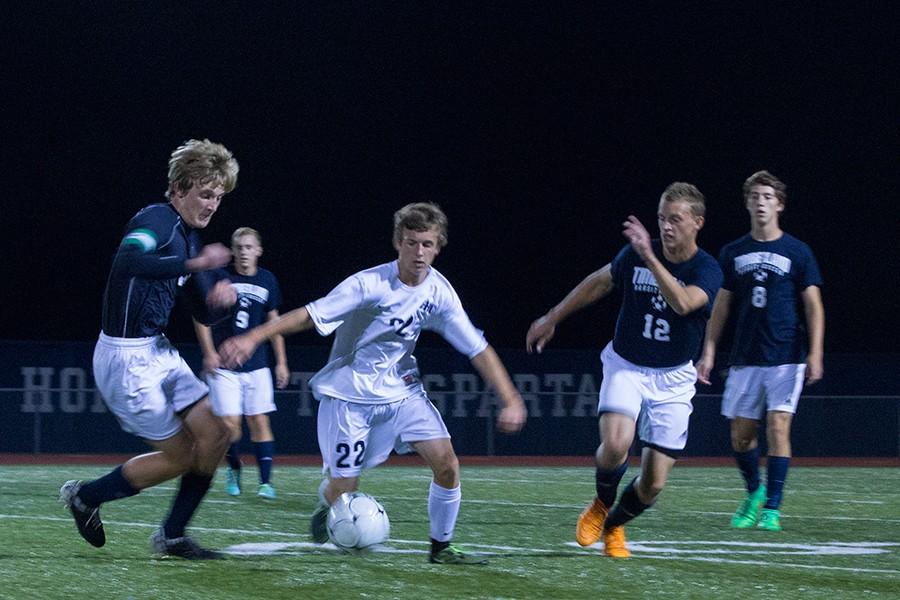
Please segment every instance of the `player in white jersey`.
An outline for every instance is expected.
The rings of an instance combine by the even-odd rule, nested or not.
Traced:
[[[612,262],[588,276],[544,316],[533,322],[526,336],[526,350],[540,352],[555,334],[555,327],[569,315],[620,288],[623,297],[613,341],[602,351],[603,375],[598,405],[601,444],[595,454],[596,497],[580,516],[576,528],[576,539],[581,546],[590,546],[603,539],[605,555],[620,559],[631,555],[625,543],[624,524],[650,507],[661,493],[679,452],[686,445],[696,374],[692,360],[698,355],[712,299],[721,284],[722,274],[714,258],[697,246],[697,235],[704,224],[705,204],[703,194],[692,184],[676,182],[667,187],[658,204],[659,240],[654,240],[635,216],[629,216],[622,231],[629,242]],[[628,467],[627,458],[636,431],[643,443],[640,475],[630,482],[616,503],[617,488]]]
[[[318,440],[328,478],[321,495],[326,503],[334,502],[342,493],[357,490],[361,471],[382,463],[396,446],[411,446],[434,471],[428,499],[431,544],[430,561],[436,563],[477,564],[485,561],[450,545],[461,501],[458,460],[441,415],[427,397],[413,352],[421,330],[436,331],[469,359],[502,403],[496,422],[501,432],[516,432],[527,419],[524,403],[497,354],[469,319],[449,281],[430,265],[447,242],[447,218],[438,206],[428,203],[408,204],[395,213],[393,242],[399,259],[360,272],[344,280],[326,296],[223,343],[219,352],[227,364],[239,365],[251,355],[258,344],[276,335],[286,335],[315,327],[320,335],[336,334],[328,362],[309,382],[318,402]],[[313,515],[311,529],[315,542],[327,541],[325,526],[327,507],[322,505]]]
[[[809,246],[780,229],[779,218],[785,207],[786,185],[768,171],[758,171],[745,181],[743,188],[745,207],[751,216],[751,232],[722,248],[719,259],[726,281],[716,297],[705,340],[702,357],[697,366],[699,381],[709,384],[718,342],[729,316],[734,313],[736,323],[728,376],[722,403],[722,414],[729,418],[733,454],[747,487],[747,495],[733,516],[730,524],[736,528],[759,528],[776,532],[782,530],[780,507],[791,454],[790,429],[804,382],[811,384],[821,379],[823,372],[824,311],[820,290],[822,280],[817,263]],[[759,469],[758,425],[765,411],[768,449],[766,486],[761,484]]]

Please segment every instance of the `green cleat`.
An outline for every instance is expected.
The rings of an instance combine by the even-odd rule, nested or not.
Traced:
[[[782,527],[780,521],[780,511],[777,509],[769,509],[765,508],[762,509],[757,528],[769,531],[782,531]]]
[[[310,527],[310,534],[314,542],[320,544],[328,542],[329,538],[327,528],[327,519],[330,507],[320,504],[311,516]]]
[[[760,484],[754,492],[748,495],[736,511],[731,520],[731,527],[740,529],[755,527],[759,518],[760,510],[766,499],[766,490],[765,486]]]
[[[430,554],[429,560],[431,563],[442,564],[479,565],[485,565],[488,561],[484,558],[477,555],[473,555],[463,551],[457,547],[451,545],[435,553]]]
[[[225,491],[231,496],[238,496],[241,494],[240,481],[240,470],[235,470],[229,467],[226,470],[226,474]]]
[[[271,484],[265,483],[259,486],[257,495],[262,498],[270,500],[273,500],[277,498],[277,495],[274,487]]]

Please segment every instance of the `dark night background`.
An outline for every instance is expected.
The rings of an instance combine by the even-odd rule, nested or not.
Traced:
[[[238,188],[225,199],[204,238],[225,243],[234,227],[248,225],[261,230],[266,251],[261,264],[275,272],[283,285],[286,310],[324,294],[347,275],[395,257],[390,240],[392,211],[412,200],[436,200],[450,217],[450,243],[435,263],[452,281],[474,321],[498,348],[523,347],[527,325],[624,245],[620,223],[633,212],[654,232],[658,195],[671,180],[691,181],[707,195],[708,219],[699,241],[712,254],[750,228],[739,187],[750,173],[766,167],[787,182],[789,197],[783,227],[813,246],[825,276],[826,352],[897,352],[898,264],[898,12],[891,3],[821,4],[643,3],[613,8],[594,3],[282,2],[47,2],[41,6],[5,7],[0,16],[1,56],[4,278],[1,338],[92,341],[98,333],[102,291],[111,256],[127,220],[145,204],[164,200],[168,154],[188,137],[207,137],[231,148],[241,165]],[[598,348],[611,336],[618,303],[613,299],[571,318],[559,331],[553,347]],[[171,338],[192,342],[192,333],[182,313],[172,322]],[[306,333],[289,344],[329,343]]]

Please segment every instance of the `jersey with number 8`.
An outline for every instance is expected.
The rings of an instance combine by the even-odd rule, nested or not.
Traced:
[[[724,273],[723,289],[733,292],[736,321],[730,364],[734,366],[764,366],[802,363],[805,359],[807,336],[805,330],[803,309],[798,300],[806,286],[822,286],[822,277],[809,245],[784,232],[779,239],[771,241],[756,241],[748,234],[725,246],[720,253],[719,261]]]

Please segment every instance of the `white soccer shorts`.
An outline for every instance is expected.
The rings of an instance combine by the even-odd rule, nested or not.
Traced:
[[[168,439],[180,431],[182,423],[177,413],[204,398],[208,392],[207,386],[199,380],[166,337],[162,335],[144,338],[115,338],[101,333],[93,354],[93,367],[95,382],[108,408],[117,418],[123,430],[147,440],[157,441]]]
[[[215,415],[223,416],[255,415],[269,413],[276,411],[276,406],[274,400],[274,388],[270,369],[266,367],[247,372],[241,372],[222,369],[216,369],[213,375],[208,374],[206,380],[210,390],[210,401]]]
[[[691,362],[677,367],[664,369],[644,367],[629,362],[615,352],[610,341],[601,354],[603,366],[603,378],[599,392],[598,413],[611,412],[628,415],[638,423],[638,435],[643,442],[672,450],[682,450],[687,442],[689,419],[692,412],[692,399],[695,394],[696,370]]]
[[[760,420],[764,412],[780,411],[795,414],[804,382],[806,364],[786,364],[772,366],[735,366],[730,368],[722,401],[721,414],[730,419],[737,417]]]
[[[363,469],[372,468],[385,461],[393,450],[403,453],[407,444],[425,440],[451,438],[439,412],[422,391],[400,401],[384,404],[356,403],[328,397],[322,398],[319,405],[317,424],[318,441],[324,465],[332,477],[341,478],[357,477]]]

